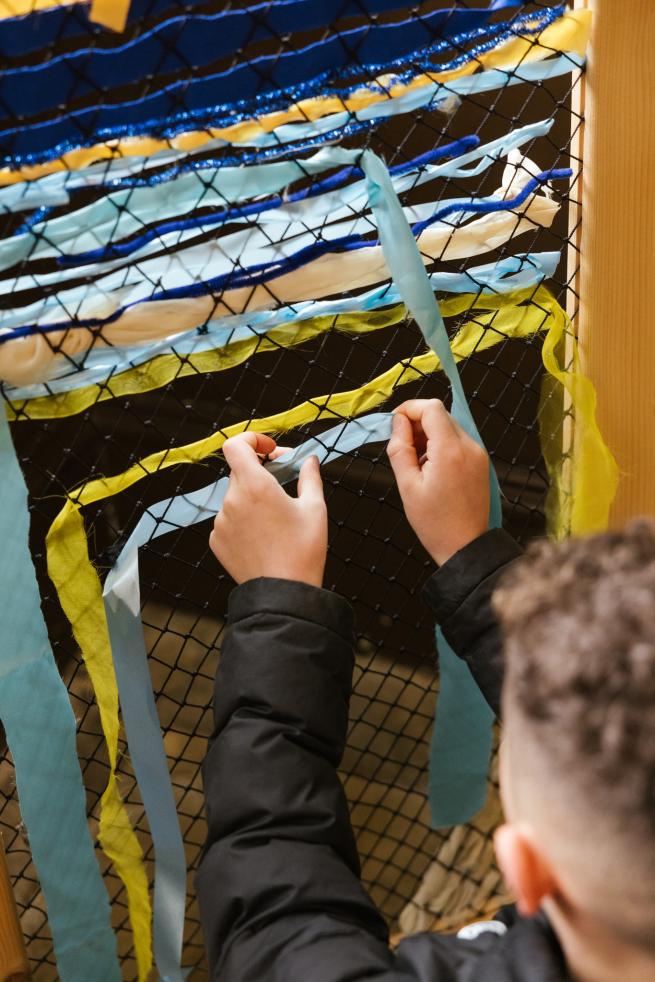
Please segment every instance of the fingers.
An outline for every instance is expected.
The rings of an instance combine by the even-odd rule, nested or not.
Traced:
[[[412,424],[408,416],[398,410],[394,415],[393,422],[392,436],[387,447],[387,453],[401,493],[404,487],[413,479],[420,474],[420,468],[419,459],[414,439]]]
[[[298,480],[298,497],[306,501],[319,500],[324,501],[323,483],[321,478],[319,461],[316,456],[311,456],[301,467]]]
[[[277,446],[276,449],[269,453],[268,454],[268,458],[270,461],[274,461],[285,454],[290,452],[294,448],[283,446]]]
[[[269,455],[275,451],[276,447],[275,441],[266,435],[250,431],[240,434],[227,440],[223,446],[223,453],[232,473],[235,477],[246,476],[254,477],[256,473],[262,474],[260,455]]]

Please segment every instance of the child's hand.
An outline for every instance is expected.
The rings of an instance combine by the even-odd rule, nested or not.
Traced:
[[[215,556],[238,584],[260,576],[300,581],[317,586],[322,585],[327,549],[327,512],[317,457],[310,458],[301,468],[298,484],[298,497],[294,498],[287,494],[272,475],[263,467],[259,454],[274,458],[283,452],[270,437],[252,432],[247,432],[227,440],[222,449],[231,470],[229,486],[222,509],[216,517],[209,543]]]
[[[408,520],[427,551],[439,566],[487,529],[490,500],[489,477],[489,460],[486,453],[453,419],[439,400],[409,400],[396,410],[392,436],[388,446],[388,453]]]

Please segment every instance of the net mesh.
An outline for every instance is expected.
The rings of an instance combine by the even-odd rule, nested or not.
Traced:
[[[428,751],[438,684],[432,624],[419,596],[431,564],[406,523],[382,445],[351,453],[324,469],[331,533],[325,585],[351,600],[356,610],[358,637],[348,746],[341,769],[362,861],[364,883],[395,931],[455,927],[491,912],[507,899],[493,859],[491,836],[500,816],[494,767],[486,809],[467,826],[448,831],[432,830],[426,800]],[[93,476],[118,474],[151,453],[197,440],[237,422],[269,416],[321,395],[356,389],[426,348],[416,325],[408,318],[371,333],[343,333],[336,322],[298,346],[258,336],[230,368],[208,371],[180,352],[170,377],[151,391],[123,392],[114,374],[101,381],[88,405],[74,414],[50,418],[5,384],[4,395],[16,417],[11,431],[30,492],[31,542],[47,624],[58,666],[67,684],[78,723],[78,745],[92,831],[97,832],[99,799],[108,778],[107,755],[92,687],[46,569],[45,537],[68,492]],[[211,727],[212,684],[220,652],[231,581],[209,553],[206,523],[164,536],[142,547],[140,563],[144,634],[189,868],[184,964],[193,968],[191,979],[208,978],[193,879],[205,835],[200,768]],[[374,149],[391,168],[471,133],[487,143],[526,123],[554,117],[552,131],[524,148],[541,169],[572,167],[573,180],[554,184],[559,211],[550,229],[535,225],[481,256],[431,264],[430,268],[456,271],[519,253],[557,250],[562,258],[548,287],[566,310],[575,311],[570,248],[574,235],[570,228],[580,166],[570,144],[582,120],[574,108],[576,72],[546,81],[507,85],[463,98],[458,111],[449,114],[429,105],[339,138],[342,146]],[[490,346],[479,345],[459,366],[471,407],[501,481],[505,527],[522,542],[544,533],[548,483],[539,431],[542,333],[516,340],[497,335]],[[408,7],[371,17],[365,10],[340,19],[338,2],[329,26],[275,35],[268,29],[270,4],[260,4],[251,14],[251,27],[239,49],[198,68],[187,58],[173,30],[162,36],[160,63],[143,78],[107,89],[88,77],[80,61],[62,103],[25,118],[5,106],[0,142],[7,159],[16,153],[11,131],[90,107],[139,102],[170,87],[165,117],[189,110],[190,83],[268,54],[274,56],[262,70],[262,92],[282,54],[340,36],[347,51],[348,84],[372,82],[380,74],[361,62],[346,33],[353,28],[411,18],[429,25],[428,13],[441,8],[465,9],[473,4],[416,0]],[[198,488],[227,472],[219,454],[200,464],[162,470],[83,510],[91,558],[103,578],[146,507],[167,496]],[[0,759],[0,824],[35,979],[57,978],[48,921],[20,815],[10,754],[5,748]],[[175,15],[191,19],[220,10],[245,10],[247,3],[151,3],[120,37],[90,26],[86,4],[70,6],[57,37],[45,47],[7,61],[10,66],[44,64],[80,46],[106,48],[122,44]],[[56,294],[62,287],[43,287],[43,278],[61,268],[56,256],[73,250],[53,242],[54,253],[43,258],[33,250],[3,273],[2,316]],[[57,317],[74,326],[49,341],[57,364],[66,363],[69,375],[85,370],[92,355],[118,347],[96,328],[74,327],[81,308],[63,301]],[[499,187],[505,161],[501,159],[477,177],[434,181],[404,193],[404,205],[491,194]],[[137,977],[123,886],[97,847],[109,894],[125,979]],[[125,743],[120,742],[119,785],[144,851],[148,874],[153,875],[152,843]],[[384,405],[391,408],[411,397],[450,398],[443,374],[420,375],[414,382],[396,384]],[[163,237],[156,215],[142,221],[129,193],[116,208],[116,229],[124,213],[134,214],[134,236],[153,229],[154,257],[180,251],[180,242]],[[48,221],[108,195],[107,185],[71,191],[70,203],[53,207]],[[208,206],[204,170],[196,169],[197,193],[188,215],[211,217],[222,209],[213,198]],[[247,161],[252,148],[229,146],[200,151],[193,160]],[[492,23],[536,13],[555,11],[555,4],[542,2],[499,13]],[[21,211],[0,216],[2,239],[16,233],[32,213]],[[432,55],[437,63],[469,52],[480,38],[468,38]],[[238,224],[197,228],[193,246],[240,229]],[[284,441],[294,444],[334,424],[334,419],[299,427]],[[86,351],[72,358],[66,347],[74,332],[87,334]],[[425,50],[404,58],[404,70],[421,71]],[[467,311],[446,321],[451,336],[474,315]],[[280,303],[278,284],[274,278],[264,283],[272,307]],[[161,284],[146,270],[144,299],[156,294]],[[292,184],[293,191],[311,188],[320,177],[307,175]],[[83,270],[69,282],[86,287],[98,274]],[[168,165],[143,161],[142,174],[164,173]],[[88,143],[94,116],[86,115],[78,140]],[[426,26],[425,48],[443,41],[441,33]],[[308,231],[321,242],[330,217]],[[214,289],[212,304],[221,314],[225,291]],[[240,254],[230,254],[233,271],[248,269]],[[260,226],[275,244],[278,226]],[[196,282],[210,278],[209,270],[193,269]],[[257,107],[258,117],[275,107],[272,100]],[[49,239],[36,223],[34,243]],[[125,269],[127,277],[140,264],[138,254]],[[352,296],[335,281],[333,296]],[[290,155],[289,144],[271,150]]]

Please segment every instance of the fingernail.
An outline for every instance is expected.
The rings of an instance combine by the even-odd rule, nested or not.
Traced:
[[[394,414],[392,418],[392,431],[394,431],[398,429],[401,424],[400,423],[400,419],[399,414]]]

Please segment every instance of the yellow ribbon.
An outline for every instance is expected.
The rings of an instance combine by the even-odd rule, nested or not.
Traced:
[[[201,131],[190,131],[164,139],[149,137],[131,137],[71,150],[57,159],[16,169],[5,168],[0,171],[0,186],[34,179],[61,170],[76,170],[101,160],[122,156],[146,156],[172,148],[182,151],[196,150],[211,140],[221,139],[231,143],[238,143],[272,131],[283,124],[316,120],[330,114],[347,110],[353,112],[407,93],[422,86],[435,82],[443,83],[484,70],[496,68],[513,69],[525,63],[544,60],[557,51],[566,51],[583,55],[587,47],[591,24],[591,11],[579,10],[564,15],[536,36],[528,31],[504,43],[497,48],[477,56],[455,70],[418,75],[408,83],[396,84],[384,77],[377,79],[374,88],[362,87],[346,99],[330,96],[302,100],[287,109],[220,128],[207,127]],[[113,0],[99,0],[110,5]]]
[[[218,452],[227,438],[251,428],[276,435],[319,420],[353,418],[375,408],[388,399],[399,386],[424,378],[440,369],[440,361],[432,351],[405,359],[358,389],[320,396],[272,416],[236,423],[199,441],[149,454],[119,475],[91,479],[72,491],[51,527],[46,540],[49,573],[79,645],[95,691],[110,761],[110,780],[101,801],[100,842],[126,886],[141,980],[150,962],[150,907],[140,849],[116,785],[115,774],[119,727],[117,689],[98,575],[90,559],[81,508],[126,490],[149,475],[176,465],[199,463]],[[547,339],[561,337],[569,323],[563,310],[545,286],[538,289],[518,292],[509,296],[474,297],[473,305],[487,310],[464,324],[451,343],[457,362],[510,338],[523,338],[548,330]],[[453,314],[471,305],[471,296],[451,298],[449,312]],[[387,311],[388,323],[406,315],[401,304]],[[373,331],[384,325],[377,323],[370,327]],[[354,330],[354,320],[347,325]]]
[[[592,381],[581,373],[578,348],[568,319],[563,323],[553,324],[544,342],[542,356],[547,373],[544,379],[539,413],[542,451],[550,479],[550,488],[547,504],[548,533],[558,539],[604,531],[608,526],[610,508],[616,494],[619,478],[619,470],[614,458],[604,441],[596,420],[596,393]],[[569,407],[565,407],[565,395],[568,395]]]
[[[122,31],[125,26],[131,0],[92,0],[89,16],[90,20],[117,31]],[[22,16],[52,8],[72,6],[81,3],[88,3],[90,0],[0,0],[0,19]]]
[[[98,23],[117,32],[122,32],[125,28],[131,0],[92,0],[90,13],[89,16],[91,21]]]
[[[110,383],[94,384],[58,394],[6,402],[7,416],[12,420],[29,420],[66,417],[83,411],[101,401],[154,390],[176,379],[194,374],[223,371],[242,363],[254,354],[299,345],[331,330],[349,334],[370,332],[396,325],[406,318],[406,309],[402,303],[377,311],[361,311],[316,317],[273,328],[265,335],[253,335],[220,348],[186,355],[182,358],[175,354],[159,355],[141,365],[111,377]],[[448,298],[440,303],[443,317],[453,317],[470,310],[491,310],[515,306],[533,297],[534,287],[500,296],[465,294]]]

